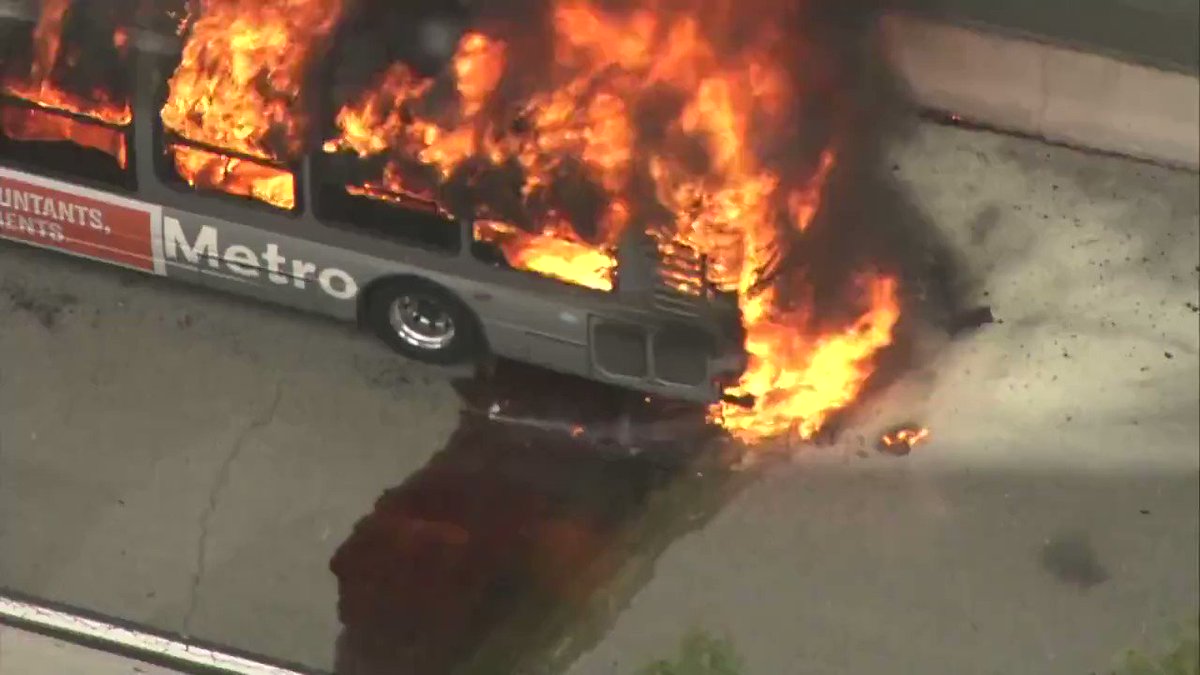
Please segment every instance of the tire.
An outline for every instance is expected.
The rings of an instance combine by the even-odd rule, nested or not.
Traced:
[[[366,323],[381,340],[395,351],[412,360],[441,365],[453,365],[473,360],[481,355],[483,342],[482,333],[475,315],[453,293],[434,283],[418,278],[389,280],[371,291],[367,299],[365,310]]]

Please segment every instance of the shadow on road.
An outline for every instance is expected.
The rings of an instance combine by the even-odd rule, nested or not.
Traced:
[[[659,403],[592,383],[506,364],[494,378],[463,381],[456,386],[464,402],[459,428],[427,466],[381,496],[334,555],[330,567],[338,579],[341,634],[338,645],[337,672],[355,675],[529,672],[558,672],[603,635],[618,612],[652,575],[655,560],[673,539],[709,520],[740,486],[741,476],[723,469],[721,437],[703,422],[703,410]]]

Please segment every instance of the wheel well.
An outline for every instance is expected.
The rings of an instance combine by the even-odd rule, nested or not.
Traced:
[[[377,278],[371,281],[359,291],[356,301],[356,322],[360,329],[367,327],[367,312],[371,298],[376,293],[382,288],[392,284],[401,283],[413,283],[430,284],[442,289],[456,299],[461,306],[465,309],[470,319],[475,325],[475,337],[479,342],[479,347],[485,351],[490,350],[482,322],[473,308],[460,297],[458,293],[435,281],[418,275],[408,274],[397,274]]]
[[[419,276],[407,274],[378,277],[371,281],[364,287],[360,289],[356,299],[356,320],[359,327],[365,327],[367,322],[367,311],[371,297],[383,287],[394,283],[411,282],[409,281],[433,283]]]

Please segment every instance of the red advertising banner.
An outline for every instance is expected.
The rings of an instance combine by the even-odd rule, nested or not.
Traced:
[[[83,188],[0,169],[0,237],[34,244],[150,272],[157,272],[155,230],[156,208]]]

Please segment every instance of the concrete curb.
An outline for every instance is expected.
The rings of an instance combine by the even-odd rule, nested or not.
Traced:
[[[1114,58],[902,14],[884,15],[879,27],[887,55],[921,107],[947,113],[971,122],[1089,149],[1119,154],[1193,170],[1200,169],[1200,80],[1196,76],[1128,63]]]

